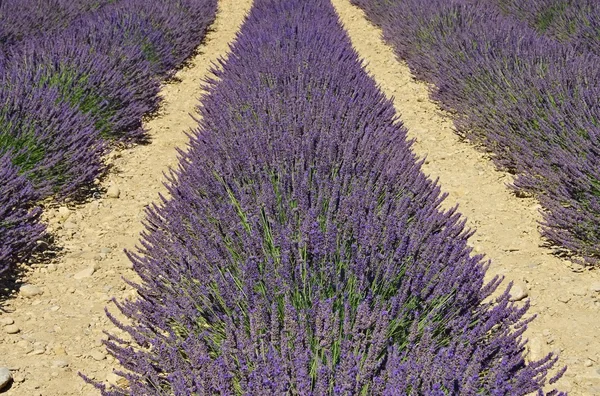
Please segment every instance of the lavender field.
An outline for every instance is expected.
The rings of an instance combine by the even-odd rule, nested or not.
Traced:
[[[107,395],[580,395],[600,394],[600,281],[597,271],[600,212],[596,113],[597,7],[590,1],[503,2],[491,0],[235,0],[95,1],[29,0],[0,2],[0,266],[3,288],[0,393],[46,395],[102,394]]]

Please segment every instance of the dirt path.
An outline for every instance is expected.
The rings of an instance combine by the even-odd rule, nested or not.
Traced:
[[[367,21],[362,11],[345,0],[332,0],[349,34],[355,47],[368,64],[367,68],[388,97],[394,97],[394,103],[412,138],[418,139],[413,150],[421,157],[428,157],[423,170],[433,178],[439,178],[443,190],[450,193],[445,206],[460,205],[460,211],[469,219],[468,225],[478,230],[472,241],[475,251],[486,254],[492,261],[491,274],[502,274],[528,288],[533,307],[530,312],[538,314],[538,318],[530,325],[528,336],[533,357],[539,357],[550,351],[560,351],[561,362],[568,365],[569,369],[559,386],[575,395],[600,395],[600,277],[597,271],[575,272],[581,270],[550,254],[548,249],[540,247],[543,243],[538,231],[539,207],[533,199],[518,199],[504,186],[511,181],[510,175],[495,171],[491,162],[471,145],[460,141],[447,114],[443,114],[428,98],[426,85],[413,79],[407,65],[397,61],[391,48],[383,43],[380,30]]]
[[[133,249],[139,238],[144,207],[158,199],[157,194],[165,190],[162,184],[164,171],[177,164],[176,147],[184,148],[188,140],[184,133],[196,124],[188,114],[193,113],[201,92],[200,87],[211,63],[225,54],[251,4],[251,0],[221,0],[217,17],[198,55],[176,76],[182,81],[164,86],[162,93],[164,100],[160,115],[145,124],[153,141],[150,145],[136,147],[110,155],[115,171],[110,174],[106,183],[109,195],[119,194],[118,198],[104,197],[69,211],[49,210],[50,223],[66,253],[55,263],[37,267],[27,275],[26,281],[44,293],[25,298],[27,291],[23,289],[16,298],[7,300],[3,308],[8,311],[0,315],[0,365],[11,369],[15,380],[7,395],[29,396],[38,395],[85,395],[98,393],[78,377],[77,372],[81,371],[99,380],[115,381],[116,377],[111,374],[115,363],[101,344],[103,330],[115,331],[103,312],[108,300],[113,297],[120,299],[131,297],[133,292],[122,281],[121,276],[132,279],[135,275],[122,249]]]

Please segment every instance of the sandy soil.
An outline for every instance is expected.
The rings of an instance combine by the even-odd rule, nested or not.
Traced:
[[[0,317],[0,365],[11,369],[15,381],[6,394],[18,396],[49,395],[91,395],[99,393],[77,375],[78,370],[101,381],[107,380],[113,382],[118,379],[111,372],[116,362],[106,354],[101,342],[103,329],[118,333],[103,312],[109,298],[130,298],[134,295],[121,278],[135,279],[135,275],[122,249],[133,249],[138,241],[145,207],[158,199],[158,192],[164,192],[163,172],[177,164],[176,147],[185,148],[188,139],[185,133],[198,124],[188,115],[194,112],[200,96],[202,80],[208,75],[209,66],[220,56],[224,57],[251,4],[251,0],[222,0],[217,18],[197,56],[175,76],[181,81],[165,85],[162,90],[164,100],[159,116],[145,123],[153,143],[114,153],[108,157],[115,168],[104,183],[108,190],[108,195],[69,211],[54,209],[46,211],[49,222],[64,253],[52,264],[41,264],[27,274],[24,281],[39,288],[44,294],[24,298],[23,290],[3,304],[4,312]],[[15,330],[14,325],[20,331],[15,334],[7,334]]]
[[[118,379],[111,373],[116,364],[101,345],[104,330],[120,334],[106,319],[103,310],[110,298],[125,299],[135,296],[120,278],[136,278],[122,249],[132,249],[137,242],[146,206],[157,199],[157,194],[164,191],[162,173],[177,164],[176,147],[184,148],[188,139],[184,133],[196,125],[190,116],[201,93],[201,83],[212,61],[224,55],[251,4],[251,0],[222,0],[213,30],[190,65],[178,73],[179,82],[166,85],[162,92],[164,102],[159,116],[146,123],[153,143],[111,154],[110,160],[115,167],[105,182],[108,194],[87,204],[68,209],[49,209],[46,216],[64,252],[54,262],[41,264],[25,275],[24,281],[44,293],[26,297],[27,287],[4,303],[5,312],[0,315],[0,366],[11,367],[15,380],[6,395],[93,395],[98,393],[77,376],[78,370],[102,381],[114,382]],[[478,232],[472,240],[475,251],[487,254],[493,263],[489,274],[504,274],[528,292],[533,306],[531,312],[539,314],[528,332],[531,356],[539,357],[551,350],[561,353],[562,362],[570,368],[560,385],[575,395],[600,395],[600,292],[600,277],[596,271],[587,271],[555,257],[543,245],[538,232],[539,207],[533,199],[518,199],[504,186],[511,180],[509,175],[495,171],[488,159],[469,144],[460,141],[453,130],[451,120],[428,99],[426,85],[414,80],[405,64],[396,60],[391,49],[381,41],[379,30],[368,23],[361,11],[349,4],[348,0],[332,0],[357,49],[368,63],[367,68],[389,97],[395,97],[394,102],[411,136],[417,139],[414,149],[419,156],[428,157],[423,171],[438,179],[449,195],[446,206],[458,205]]]
[[[476,252],[484,253],[492,262],[489,275],[502,274],[528,290],[532,305],[530,312],[538,315],[527,334],[532,357],[538,358],[551,351],[559,352],[562,363],[570,367],[558,386],[574,395],[600,395],[600,277],[597,271],[589,271],[553,256],[540,237],[538,226],[540,219],[539,206],[534,199],[518,199],[505,185],[511,181],[511,175],[496,171],[486,156],[467,143],[460,140],[453,130],[451,119],[428,99],[428,89],[425,84],[414,80],[406,64],[396,60],[392,49],[381,41],[381,31],[367,21],[362,11],[345,0],[332,0],[358,52],[367,63],[367,69],[388,97],[393,97],[395,106],[409,132],[409,136],[418,140],[413,148],[417,155],[427,158],[423,170],[433,178],[438,178],[443,190],[450,194],[445,203],[447,208],[459,203],[459,209],[468,219],[468,226],[478,229],[471,242]]]

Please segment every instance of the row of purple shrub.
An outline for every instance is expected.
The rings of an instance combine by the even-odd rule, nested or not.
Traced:
[[[399,58],[406,60],[417,77],[433,83],[431,96],[454,114],[457,131],[490,151],[497,165],[517,174],[514,187],[518,190],[536,195],[544,209],[543,235],[556,245],[595,263],[600,255],[600,169],[597,165],[600,157],[600,107],[597,99],[600,92],[600,58],[540,35],[524,23],[503,14],[498,7],[488,2],[465,0],[352,0],[365,9],[371,20],[382,27],[385,38],[395,49]]]
[[[171,0],[161,3],[142,0],[118,0],[91,7],[91,3],[79,2],[62,8],[77,10],[72,18],[61,21],[60,17],[68,13],[61,8],[50,12],[47,19],[23,16],[13,6],[11,18],[2,21],[2,30],[20,31],[18,46],[15,39],[0,59],[0,158],[10,158],[11,168],[2,171],[11,172],[15,168],[18,175],[26,177],[40,198],[55,196],[62,199],[71,196],[92,183],[104,170],[102,157],[113,140],[139,141],[144,138],[141,117],[157,108],[159,101],[158,93],[160,81],[170,76],[174,69],[190,56],[203,38],[216,13],[216,0]],[[51,34],[34,34],[35,26],[52,26]],[[19,206],[2,208],[5,217],[23,209]],[[9,267],[11,260],[4,258],[0,261],[0,268]],[[17,257],[25,253],[26,243],[18,249]],[[25,1],[23,7],[32,6],[40,1]],[[11,200],[5,202],[21,202],[29,208],[32,202]],[[5,222],[0,216],[0,236]],[[86,4],[84,13],[76,4]],[[24,26],[31,27],[29,34]],[[10,243],[1,239],[0,244]],[[11,227],[20,227],[16,222]]]
[[[526,22],[540,33],[548,35],[562,42],[573,44],[580,52],[590,52],[600,56],[600,3],[594,0],[491,0],[505,12]]]
[[[3,0],[0,4],[0,53],[25,39],[46,34],[52,34],[66,27],[75,19],[83,14],[96,10],[115,0]]]
[[[417,395],[474,394],[519,395],[541,391],[556,358],[550,355],[540,361],[525,363],[523,335],[525,310],[509,302],[507,293],[484,303],[500,282],[497,278],[484,285],[485,266],[480,256],[471,257],[463,218],[455,210],[443,211],[438,207],[444,198],[438,186],[424,175],[391,105],[364,70],[328,0],[256,0],[227,60],[209,85],[209,92],[199,109],[202,118],[178,169],[168,179],[170,197],[149,209],[141,251],[130,256],[142,282],[136,286],[140,299],[117,305],[133,324],[123,326],[111,315],[112,320],[130,335],[131,342],[111,336],[107,348],[126,369],[127,389],[101,388],[106,395],[243,395],[305,395],[412,394]]]
[[[25,177],[18,175],[17,170],[12,164],[8,156],[2,156],[0,160],[0,263],[4,264],[13,260],[34,247],[36,242],[44,233],[44,227],[39,222],[40,208],[32,208],[32,204],[39,196]],[[8,269],[8,265],[0,265],[0,275]]]

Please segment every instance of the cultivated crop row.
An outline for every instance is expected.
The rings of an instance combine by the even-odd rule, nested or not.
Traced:
[[[555,38],[560,41],[573,45],[582,52],[590,52],[600,56],[600,3],[594,0],[502,0],[493,0],[503,11],[524,21],[542,34]]]
[[[159,83],[189,56],[201,41],[216,12],[216,0],[171,0],[161,3],[143,0],[124,0],[98,3],[78,2],[51,2],[47,13],[25,13],[19,11],[21,6],[26,10],[43,2],[33,1],[5,1],[0,8],[3,17],[0,27],[0,174],[5,175],[0,181],[0,271],[8,268],[13,260],[27,254],[44,229],[37,225],[39,209],[31,209],[39,199],[53,196],[60,199],[78,194],[105,170],[102,156],[113,141],[138,141],[144,138],[141,120],[143,115],[157,109]],[[48,28],[49,34],[38,34],[39,28]]]
[[[392,106],[363,68],[328,0],[256,0],[227,61],[222,63],[199,110],[202,118],[178,169],[169,178],[169,198],[150,208],[140,251],[130,256],[143,282],[136,286],[140,299],[117,305],[132,323],[128,326],[111,319],[131,336],[131,342],[111,336],[107,347],[126,369],[127,389],[103,389],[105,394],[181,395],[286,394],[311,395],[405,394],[424,395],[525,394],[541,390],[556,359],[553,355],[526,364],[521,336],[527,325],[523,315],[527,309],[510,303],[508,293],[485,301],[498,286],[499,278],[484,285],[485,266],[480,256],[471,257],[463,218],[454,210],[443,211],[438,207],[444,198],[438,186],[423,174]]]
[[[447,109],[454,113],[458,132],[491,151],[498,166],[518,174],[514,186],[518,191],[536,195],[544,209],[543,235],[556,244],[594,264],[600,256],[600,140],[600,107],[597,102],[600,91],[600,58],[584,48],[588,45],[576,38],[571,42],[560,42],[549,36],[541,35],[526,23],[508,15],[490,1],[452,0],[353,0],[365,9],[370,19],[382,27],[386,39],[395,49],[399,57],[406,60],[416,76],[434,84],[432,95]],[[583,32],[588,27],[582,26],[576,31]]]

